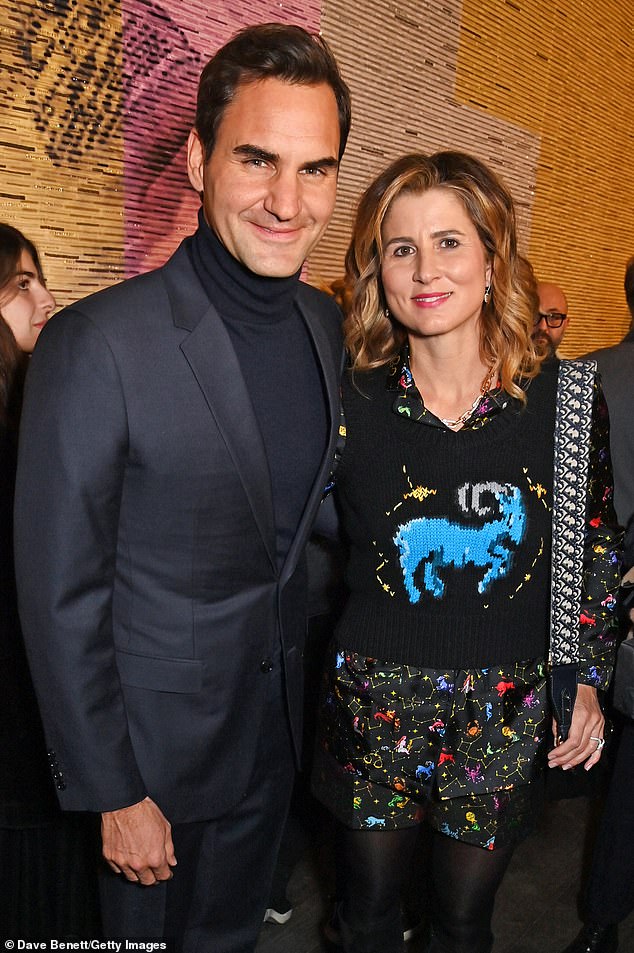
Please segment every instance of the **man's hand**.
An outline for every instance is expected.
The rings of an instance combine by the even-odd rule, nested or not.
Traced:
[[[171,834],[171,826],[158,807],[150,798],[146,797],[143,801],[122,809],[102,813],[102,850],[104,858],[115,873],[121,873],[129,880],[145,885],[152,885],[172,878],[171,867],[177,864]]]
[[[548,767],[560,767],[565,771],[585,761],[584,769],[589,770],[600,760],[603,746],[597,739],[603,739],[605,720],[599,705],[596,688],[579,684],[568,739],[551,750],[548,755]],[[553,732],[556,737],[557,729],[556,723],[553,719]]]

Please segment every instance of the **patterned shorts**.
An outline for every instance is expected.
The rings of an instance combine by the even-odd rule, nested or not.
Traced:
[[[428,821],[434,828],[457,839],[490,849],[521,840],[533,827],[542,797],[541,777],[551,727],[543,659],[481,669],[441,671],[378,661],[336,649],[326,671],[313,783],[315,794],[345,826],[357,829],[397,829]]]

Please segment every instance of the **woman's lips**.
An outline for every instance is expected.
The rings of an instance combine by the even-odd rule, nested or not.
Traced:
[[[449,299],[451,292],[445,292],[447,293],[419,294],[411,298],[418,307],[429,308],[440,305]]]

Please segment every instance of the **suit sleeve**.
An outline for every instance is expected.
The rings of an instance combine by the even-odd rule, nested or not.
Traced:
[[[15,504],[15,551],[19,606],[27,649],[46,734],[49,757],[62,808],[66,810],[109,811],[141,800],[146,793],[133,753],[114,654],[112,611],[118,518],[128,447],[126,406],[114,356],[103,333],[83,313],[68,310],[54,317],[41,335],[28,371],[21,425]]]
[[[609,444],[609,419],[607,405],[598,379],[595,383],[590,439],[590,453],[584,551],[584,565],[580,622],[580,655],[579,682],[606,689],[611,676],[618,635],[618,622],[616,614],[616,598],[620,581],[620,561],[622,530],[618,525],[613,503],[613,483]]]

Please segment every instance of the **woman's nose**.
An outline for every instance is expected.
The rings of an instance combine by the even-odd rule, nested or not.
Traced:
[[[43,313],[49,318],[57,306],[56,300],[51,292],[44,286],[42,286],[42,291],[39,305]]]
[[[435,256],[431,250],[425,250],[419,249],[414,264],[414,272],[413,276],[414,280],[425,284],[429,282],[438,275],[438,270],[436,264]]]

